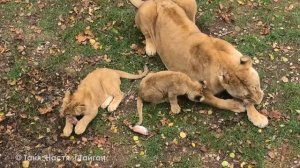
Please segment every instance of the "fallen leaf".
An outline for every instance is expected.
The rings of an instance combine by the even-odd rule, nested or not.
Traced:
[[[274,152],[270,151],[269,150],[268,155],[272,160],[273,158],[274,160],[275,156]]]
[[[29,168],[30,162],[28,160],[24,160],[23,162],[22,160],[22,167],[25,168]]]
[[[163,126],[169,125],[167,124],[169,123],[167,119],[167,118],[163,117],[160,121],[162,125]]]
[[[221,165],[223,166],[221,167],[228,167],[229,165],[230,164],[226,161],[222,161]]]
[[[265,27],[261,30],[260,34],[262,35],[266,35],[270,33],[270,27]]]
[[[6,48],[1,46],[0,47],[0,54],[4,53],[6,50]]]
[[[278,119],[280,119],[282,115],[281,112],[280,112],[276,110],[269,112],[268,116],[271,118]]]
[[[284,62],[288,62],[288,58],[284,57],[281,57],[281,60]]]
[[[20,53],[24,51],[25,49],[25,47],[21,45],[18,45],[17,48],[18,52],[20,52]]]
[[[177,145],[178,143],[178,142],[177,138],[174,138],[172,142],[173,144]]]
[[[107,138],[101,137],[95,137],[97,138],[93,138],[93,144],[98,145],[96,146],[100,147],[106,144],[107,142]]]
[[[107,55],[104,55],[104,58],[103,58],[105,62],[110,63],[111,61],[110,57],[109,59]]]
[[[0,112],[0,122],[1,122],[6,118],[4,112]]]
[[[289,82],[289,79],[285,76],[284,76],[280,79],[285,83]]]
[[[88,36],[90,37],[88,38],[94,38],[94,34],[93,34],[91,29],[89,28],[91,27],[87,27],[84,31],[84,34]]]
[[[133,140],[136,141],[140,140],[139,139],[138,136],[133,136]]]
[[[113,125],[111,126],[111,130],[113,133],[117,133],[118,131],[117,126]]]
[[[231,152],[233,153],[231,153],[228,155],[232,158],[235,158],[235,153]]]
[[[76,37],[77,42],[82,43],[86,41],[87,39],[87,38],[83,33],[79,33]]]
[[[187,136],[185,132],[180,132],[180,137],[183,139],[187,137],[185,136]]]
[[[47,107],[38,108],[38,112],[41,114],[45,114],[51,112],[53,110],[52,107],[47,106]]]
[[[196,145],[196,144],[192,142],[191,144],[193,148],[194,147],[195,149]]]

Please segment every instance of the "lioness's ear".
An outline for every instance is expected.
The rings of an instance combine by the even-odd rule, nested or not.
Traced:
[[[230,75],[228,74],[222,74],[224,75],[220,75],[218,76],[219,80],[219,81],[222,85],[224,88],[224,85],[229,83],[230,79]]]
[[[242,56],[240,59],[240,64],[248,66],[251,66],[252,65],[252,61],[250,57],[246,56]]]

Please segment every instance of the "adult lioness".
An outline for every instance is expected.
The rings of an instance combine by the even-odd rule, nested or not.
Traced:
[[[221,39],[210,37],[202,33],[195,24],[193,19],[196,11],[190,10],[193,14],[188,14],[187,9],[196,9],[196,4],[194,0],[150,0],[146,1],[136,0],[130,0],[138,9],[135,20],[138,27],[144,35],[146,40],[146,53],[153,56],[157,52],[166,67],[170,70],[183,72],[187,74],[193,79],[198,81],[203,80],[207,81],[207,88],[204,92],[205,99],[204,102],[222,109],[230,110],[236,112],[245,112],[245,107],[243,103],[234,99],[221,99],[213,96],[225,90],[235,98],[243,101],[248,106],[246,107],[253,110],[247,110],[248,118],[255,125],[259,127],[265,127],[268,123],[267,117],[254,110],[253,104],[258,104],[262,101],[263,95],[260,85],[258,74],[252,66],[252,60],[248,57],[244,56],[229,43]]]

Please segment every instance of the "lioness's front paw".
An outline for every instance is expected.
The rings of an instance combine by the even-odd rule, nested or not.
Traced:
[[[178,114],[181,110],[180,106],[178,105],[172,105],[171,108],[171,114]]]
[[[146,43],[146,48],[145,46],[146,54],[149,56],[154,56],[156,53],[156,47],[151,43]]]
[[[246,111],[246,107],[240,102],[232,99],[228,99],[225,101],[227,101],[229,106],[230,106],[229,110],[230,110],[237,113],[244,112]]]
[[[86,127],[79,124],[78,123],[75,127],[75,132],[78,136],[79,135],[85,132],[86,128]]]
[[[260,128],[263,128],[267,126],[268,124],[268,118],[265,116],[259,113],[254,114],[256,115],[251,115],[248,111],[247,114],[249,121],[250,121],[256,126]]]

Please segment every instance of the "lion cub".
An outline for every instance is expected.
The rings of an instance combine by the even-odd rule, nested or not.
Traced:
[[[198,102],[204,101],[203,90],[206,86],[206,81],[192,81],[190,77],[185,74],[180,72],[168,71],[161,71],[156,73],[149,73],[146,77],[142,79],[139,89],[139,93],[137,101],[137,109],[139,117],[139,122],[138,120],[137,126],[141,124],[143,119],[142,114],[143,101],[154,103],[156,104],[168,101],[170,102],[171,109],[170,113],[174,114],[179,113],[181,109],[178,104],[177,100],[177,96],[186,94],[190,100]]]
[[[80,83],[77,89],[72,96],[69,91],[66,92],[64,97],[62,106],[60,110],[60,115],[66,117],[66,124],[63,130],[63,136],[68,137],[72,133],[73,129],[73,125],[75,125],[75,134],[81,134],[85,131],[87,126],[96,116],[98,112],[98,108],[100,105],[103,109],[107,107],[109,112],[116,110],[122,100],[124,95],[120,88],[121,81],[120,78],[135,79],[141,78],[145,76],[149,71],[146,65],[143,73],[138,75],[130,74],[126,72],[104,68],[97,69],[87,75]],[[84,115],[78,122],[75,116],[79,116]]]

